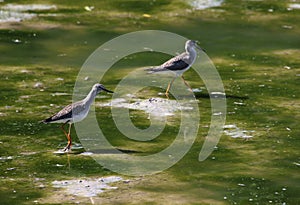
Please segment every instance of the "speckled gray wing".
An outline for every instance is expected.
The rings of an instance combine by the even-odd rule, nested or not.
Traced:
[[[72,112],[77,113],[83,111],[85,106],[80,102],[77,102],[73,104],[70,104],[65,107],[60,111],[52,116],[48,118],[43,121],[45,123],[55,122],[55,121],[71,119],[72,117]]]
[[[186,53],[182,53],[182,54],[171,59],[166,62],[159,67],[162,67],[168,70],[174,71],[183,70],[189,66],[190,65],[183,60],[186,55]]]
[[[166,62],[159,66],[151,68],[146,69],[146,71],[149,71],[149,73],[164,71],[171,70],[169,71],[174,71],[183,70],[189,66],[189,64],[184,61],[185,57],[186,57],[187,53],[183,53],[179,55],[173,58],[172,58]]]
[[[65,106],[61,111],[60,111],[52,116],[42,121],[42,122],[47,123],[53,122],[65,119],[69,119],[72,118],[72,104]]]

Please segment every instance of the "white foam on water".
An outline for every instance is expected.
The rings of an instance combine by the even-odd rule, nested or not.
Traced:
[[[79,155],[87,156],[90,156],[94,154],[93,152],[84,152]]]
[[[37,17],[37,14],[31,12],[36,11],[40,11],[57,9],[58,8],[54,5],[34,4],[7,4],[1,7],[0,8],[0,23],[11,22],[20,22],[26,20],[33,19],[31,18]]]
[[[64,149],[59,149],[61,150],[54,151],[53,154],[65,154],[66,152],[62,150]]]
[[[117,176],[107,176],[109,177],[105,177],[93,179],[84,179],[68,180],[56,181],[56,180],[52,182],[53,187],[58,188],[63,188],[66,193],[70,195],[85,197],[93,197],[98,195],[106,190],[113,189],[117,189],[117,187],[108,185],[108,184],[120,181],[122,180],[122,178]]]
[[[226,94],[222,92],[211,92],[210,95],[216,95],[225,96]]]
[[[198,88],[195,88],[191,90],[195,93],[199,93],[203,91],[202,90]]]
[[[112,100],[112,101],[108,103],[100,104],[100,106],[110,106],[114,107],[131,109],[136,110],[140,110],[145,112],[154,116],[172,116],[178,111],[187,110],[191,110],[194,108],[187,106],[182,106],[175,100],[171,100],[160,98],[152,98],[144,100],[136,99],[136,101],[131,103],[127,102],[127,100],[123,98],[117,98]]]
[[[55,92],[57,93],[52,93],[49,95],[54,96],[62,96],[71,95],[69,93],[65,93]]]
[[[289,8],[296,9],[300,9],[300,4],[298,3],[291,3],[293,4],[289,4]]]
[[[2,157],[0,157],[0,161],[4,161],[11,160],[14,158],[11,156],[6,156],[8,157],[4,156]]]
[[[203,10],[208,8],[221,6],[221,4],[222,4],[224,0],[189,0],[189,3],[194,9],[199,10]]]
[[[223,126],[224,130],[224,133],[229,136],[233,138],[239,138],[248,139],[254,137],[251,135],[247,133],[254,133],[254,131],[252,131],[242,130],[235,125],[236,124],[232,124],[230,125],[225,125]]]
[[[31,19],[37,16],[36,14],[30,13],[25,13],[12,11],[0,10],[0,23],[11,22],[22,22],[20,21]]]
[[[18,11],[40,11],[56,9],[58,8],[54,5],[37,4],[7,4],[1,7],[1,8],[5,10]]]

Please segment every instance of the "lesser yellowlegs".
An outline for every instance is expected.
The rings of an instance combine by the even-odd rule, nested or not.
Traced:
[[[181,76],[182,79],[185,85],[189,87],[191,89],[190,85],[186,82],[182,75],[185,71],[189,69],[195,61],[197,56],[196,48],[202,51],[204,51],[202,48],[197,45],[196,41],[192,40],[188,40],[185,44],[185,52],[179,55],[172,58],[161,65],[159,66],[146,69],[150,73],[160,72],[167,71],[171,71],[175,73],[175,76],[170,83],[169,83],[165,94],[168,98],[168,93],[176,77]]]
[[[108,90],[101,84],[95,84],[92,88],[88,95],[82,100],[68,105],[62,109],[62,110],[50,117],[42,121],[42,122],[46,124],[49,123],[63,123],[61,127],[68,140],[68,144],[67,145],[63,150],[64,151],[70,151],[71,149],[72,143],[72,139],[70,134],[71,130],[72,123],[78,122],[83,120],[87,115],[89,111],[90,107],[94,100],[97,94],[101,92],[101,90],[103,90],[110,93],[114,93],[112,91]],[[68,133],[65,131],[64,126],[69,123],[69,128]]]

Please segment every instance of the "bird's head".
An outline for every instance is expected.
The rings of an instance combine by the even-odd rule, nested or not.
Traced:
[[[101,84],[98,83],[94,85],[93,88],[94,89],[97,91],[97,94],[101,92],[103,90],[110,93],[112,93],[114,92],[107,89]]]
[[[186,46],[185,44],[186,49],[191,48],[196,48],[201,51],[205,51],[204,52],[206,51],[203,49],[197,44],[198,42],[194,40],[189,40],[186,42]]]

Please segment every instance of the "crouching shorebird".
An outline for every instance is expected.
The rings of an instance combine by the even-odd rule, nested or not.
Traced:
[[[150,71],[147,73],[154,73],[158,72],[171,71],[175,73],[175,77],[172,80],[168,85],[165,95],[168,97],[168,94],[174,80],[179,76],[180,76],[186,86],[187,86],[192,90],[190,86],[185,80],[182,75],[182,74],[190,68],[195,61],[197,56],[196,48],[200,50],[205,52],[202,48],[197,45],[196,41],[192,40],[188,40],[185,44],[185,52],[179,55],[172,58],[159,66],[154,67],[146,69],[146,71]]]
[[[67,152],[71,150],[72,143],[71,134],[70,136],[71,128],[71,127],[73,123],[82,121],[87,115],[89,111],[90,107],[94,100],[97,94],[101,92],[103,90],[110,93],[113,93],[113,91],[108,90],[101,84],[95,84],[92,88],[88,95],[82,100],[68,105],[62,109],[62,110],[50,117],[42,121],[42,123],[63,123],[61,127],[68,140],[68,144],[67,145],[62,151]],[[68,133],[65,131],[64,126],[69,123],[69,128]]]

